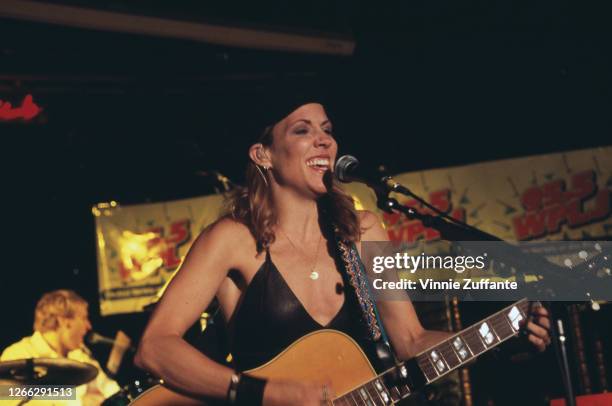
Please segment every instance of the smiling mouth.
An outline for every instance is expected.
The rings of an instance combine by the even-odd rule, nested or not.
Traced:
[[[311,168],[319,172],[324,172],[330,169],[330,162],[329,158],[322,158],[318,157],[320,158],[313,158],[306,161],[306,165]]]

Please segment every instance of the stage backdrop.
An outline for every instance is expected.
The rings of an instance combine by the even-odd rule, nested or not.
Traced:
[[[601,148],[482,163],[465,166],[401,174],[393,177],[442,211],[506,240],[519,241],[538,239],[564,240],[609,239],[612,234],[610,194],[612,187],[612,147]],[[215,195],[170,202],[127,206],[122,206],[113,202],[96,205],[92,210],[96,223],[100,304],[102,315],[143,311],[142,307],[156,300],[160,291],[173,275],[194,239],[202,229],[215,220],[222,212],[223,196]],[[440,238],[435,230],[426,228],[418,221],[408,221],[398,215],[382,213],[376,209],[375,195],[366,187],[359,184],[348,184],[345,189],[356,199],[357,207],[377,211],[383,221],[391,239],[415,242],[434,242]],[[413,199],[396,196],[403,204],[420,207]]]

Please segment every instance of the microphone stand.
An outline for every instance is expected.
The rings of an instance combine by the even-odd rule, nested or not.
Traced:
[[[376,195],[378,208],[389,213],[398,212],[413,220],[420,220],[425,226],[438,230],[443,238],[450,241],[495,241],[502,242],[504,247],[512,251],[519,258],[525,255],[520,250],[499,238],[453,218],[444,213],[421,198],[402,185],[396,182],[390,177],[383,177],[379,183],[368,182],[369,186],[373,189]],[[576,406],[576,401],[572,384],[563,321],[561,317],[552,317],[558,313],[557,309],[553,312],[553,302],[549,301],[547,305],[550,315],[551,322],[550,333],[553,346],[562,377],[566,406]],[[439,215],[437,216],[421,213],[413,208],[402,205],[395,199],[388,196],[392,192],[400,193],[413,198]],[[520,274],[523,285],[525,282],[525,276],[523,272],[517,270],[517,281]],[[547,276],[552,276],[552,272],[547,272]]]

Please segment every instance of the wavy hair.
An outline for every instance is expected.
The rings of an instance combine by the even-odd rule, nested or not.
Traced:
[[[77,308],[83,308],[87,309],[88,303],[80,296],[72,290],[63,289],[45,293],[37,303],[35,311],[34,330],[43,333],[49,331],[56,331],[59,327],[59,318],[72,318],[76,315]]]
[[[248,162],[246,172],[246,186],[237,188],[229,197],[227,211],[230,217],[244,224],[249,228],[257,243],[258,252],[270,246],[275,240],[274,227],[277,223],[278,217],[271,194],[271,189],[264,179],[266,169],[259,167],[253,161]],[[336,237],[346,241],[359,241],[361,232],[359,218],[354,207],[354,200],[341,189],[336,180],[332,178],[328,193],[318,199],[319,216],[324,230],[332,230]],[[273,141],[273,126],[268,126],[263,132],[258,142],[265,146],[271,146]]]

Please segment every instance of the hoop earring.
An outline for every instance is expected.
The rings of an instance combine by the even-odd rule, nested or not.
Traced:
[[[256,168],[261,176],[264,182],[267,187],[269,186],[267,179],[260,167],[260,166],[256,164]],[[263,168],[267,171],[269,169],[266,167]]]

